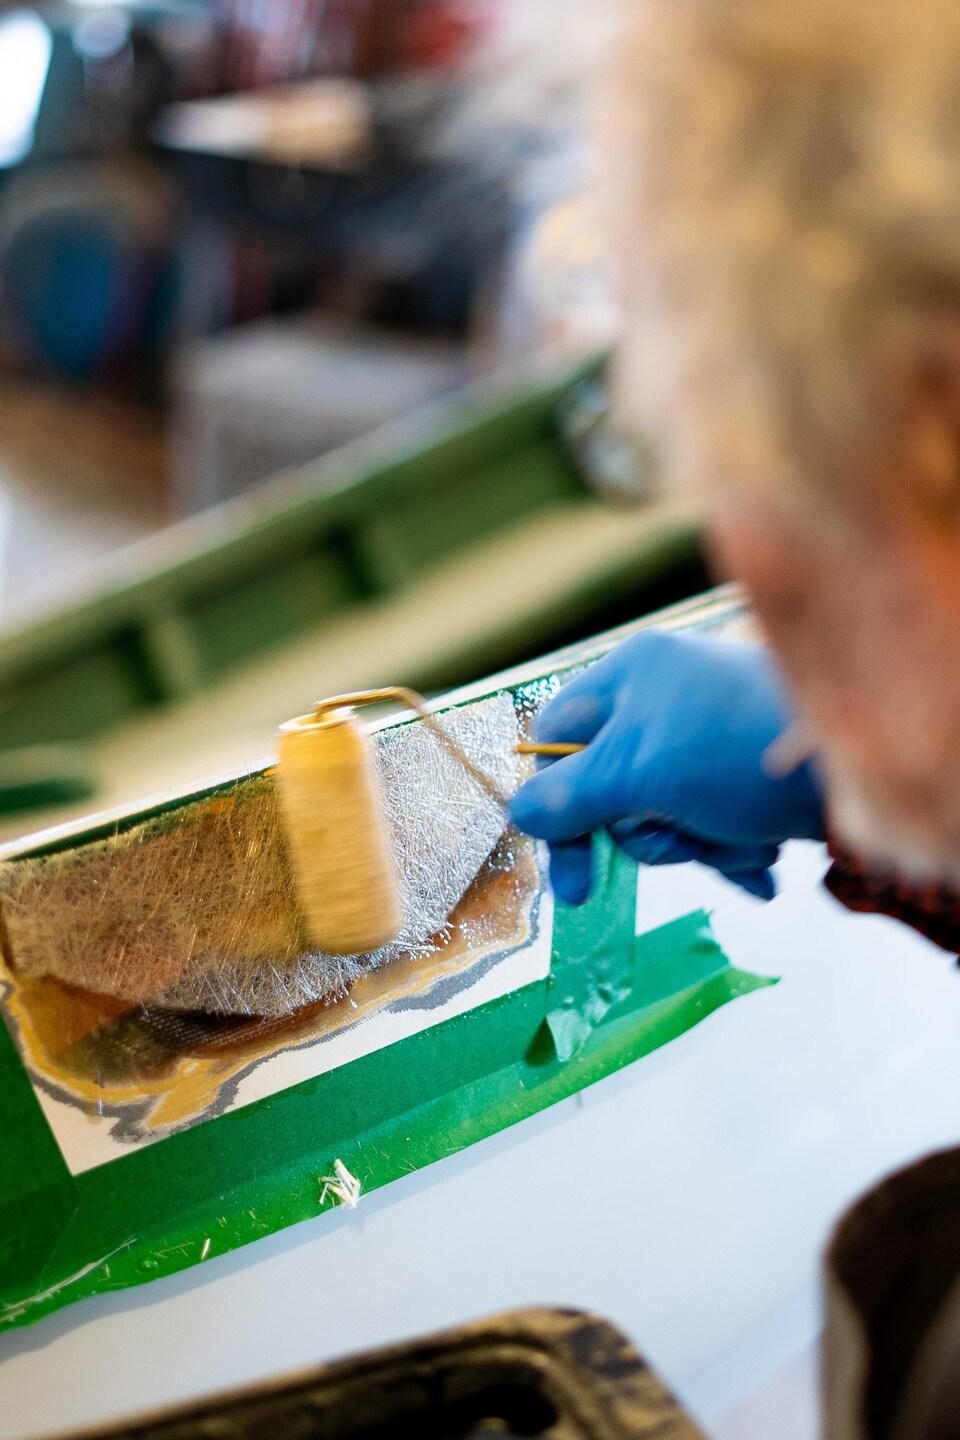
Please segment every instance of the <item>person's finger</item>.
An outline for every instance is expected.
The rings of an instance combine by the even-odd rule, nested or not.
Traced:
[[[662,865],[683,863],[699,857],[699,844],[683,836],[674,828],[660,821],[638,821],[634,816],[625,820],[616,822],[608,827],[612,840],[631,858],[645,865]]]
[[[695,860],[716,869],[730,878],[736,878],[739,874],[761,872],[773,865],[778,857],[778,848],[773,845],[739,845],[714,842],[689,835],[663,820],[640,817],[627,817],[608,826],[611,837],[631,858],[648,865],[677,864]]]
[[[768,870],[777,860],[780,848],[774,844],[755,845],[717,844],[710,842],[700,842],[700,852],[694,857],[702,863],[709,865],[731,878],[735,878],[742,874]]]
[[[742,872],[723,872],[726,878],[749,894],[765,901],[773,900],[776,894],[776,884],[770,870],[762,870]]]
[[[650,866],[676,864],[696,860],[715,869],[729,881],[755,897],[767,901],[775,898],[776,886],[769,867],[777,857],[775,847],[720,847],[693,840],[668,827],[649,824],[617,835],[617,826],[610,827],[610,833],[627,855],[641,863]]]
[[[620,668],[611,655],[605,657],[564,685],[535,719],[532,731],[536,740],[547,742],[587,743],[593,739],[612,714],[622,679]]]
[[[550,847],[550,880],[555,894],[562,900],[571,905],[578,906],[583,904],[589,896],[592,880],[592,843],[589,835],[572,841],[557,843]]]
[[[605,745],[602,733],[584,751],[548,764],[523,784],[509,804],[509,812],[514,823],[525,832],[552,843],[567,841],[605,827],[623,816],[625,798],[622,793],[622,766],[612,746]]]

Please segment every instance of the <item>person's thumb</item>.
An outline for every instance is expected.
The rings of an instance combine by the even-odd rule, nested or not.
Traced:
[[[571,840],[608,826],[630,809],[623,791],[621,769],[609,747],[600,737],[579,753],[554,762],[546,766],[523,785],[510,803],[509,812],[515,824],[527,833],[551,842]]]

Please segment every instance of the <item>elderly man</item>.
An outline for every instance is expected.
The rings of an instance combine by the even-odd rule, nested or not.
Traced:
[[[620,408],[657,446],[663,483],[699,494],[717,567],[744,582],[771,649],[647,631],[634,637],[565,687],[540,717],[542,739],[587,742],[584,751],[546,766],[521,789],[512,806],[518,824],[550,843],[554,889],[575,904],[589,894],[591,833],[603,828],[635,859],[652,865],[698,858],[762,898],[774,893],[769,866],[788,837],[827,838],[834,857],[826,882],[852,908],[894,913],[950,950],[960,951],[960,5],[938,0],[627,0],[604,146],[628,326],[619,367]],[[948,1440],[960,1430],[960,1150],[934,1156],[893,1177],[854,1208],[838,1228],[829,1254],[825,1433],[835,1440],[894,1434],[901,1440]]]
[[[649,633],[634,639],[560,693],[541,720],[543,738],[589,741],[587,751],[547,767],[521,791],[513,810],[520,825],[551,842],[556,890],[575,903],[589,890],[589,833],[603,826],[634,857],[649,864],[699,857],[759,895],[772,894],[769,867],[780,842],[792,836],[828,836],[836,858],[827,883],[851,905],[896,912],[951,949],[960,944],[960,676],[960,8],[943,0],[840,0],[628,0],[604,130],[608,182],[628,325],[619,366],[620,408],[657,446],[663,483],[699,494],[718,568],[744,582],[774,653]]]

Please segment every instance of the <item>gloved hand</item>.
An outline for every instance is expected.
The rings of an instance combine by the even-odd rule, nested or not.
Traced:
[[[764,769],[764,753],[791,723],[789,703],[770,656],[759,647],[679,633],[649,630],[634,635],[564,687],[544,709],[534,729],[537,740],[590,742],[584,752],[548,762],[520,788],[509,809],[519,828],[550,843],[552,884],[556,894],[573,905],[583,903],[591,890],[591,833],[604,827],[628,855],[645,864],[670,864],[697,858],[752,893],[768,900],[776,892],[770,870],[782,842],[789,838],[822,838],[824,825],[821,789],[808,763],[779,779]]]

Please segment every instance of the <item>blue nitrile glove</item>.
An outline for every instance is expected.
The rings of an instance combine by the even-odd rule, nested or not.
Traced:
[[[824,822],[820,786],[809,763],[783,778],[774,778],[764,767],[764,753],[792,722],[788,699],[770,656],[760,647],[680,633],[646,630],[630,638],[564,687],[541,713],[535,728],[536,740],[590,742],[583,752],[547,763],[520,788],[509,809],[519,828],[550,843],[552,887],[560,898],[577,905],[588,897],[591,879],[591,833],[604,827],[629,856],[645,864],[669,864],[695,859],[711,866],[754,895],[770,899],[776,891],[770,871],[782,842],[789,838],[822,838]]]

